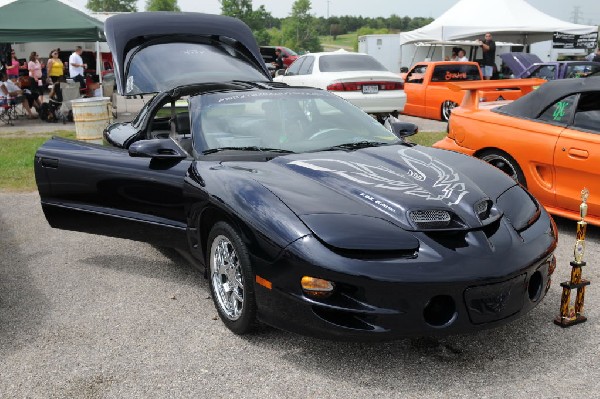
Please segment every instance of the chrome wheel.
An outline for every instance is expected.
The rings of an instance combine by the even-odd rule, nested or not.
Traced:
[[[500,152],[485,152],[487,153],[481,154],[480,159],[488,163],[502,171],[510,177],[516,182],[526,186],[525,179],[523,174],[519,166],[514,159],[507,154]]]
[[[458,104],[452,101],[448,100],[447,100],[442,103],[442,118],[444,121],[448,121],[450,117],[453,108],[455,108]]]
[[[215,297],[215,301],[220,309],[222,314],[228,319],[232,321],[238,320],[243,313],[244,297],[244,279],[240,260],[231,241],[225,235],[218,235],[212,242],[210,253],[210,276]]]

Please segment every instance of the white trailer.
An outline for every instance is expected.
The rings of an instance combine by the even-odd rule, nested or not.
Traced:
[[[401,51],[400,50],[400,34],[374,34],[370,35],[359,36],[358,41],[358,52],[371,55],[390,71],[396,73],[400,72]]]
[[[566,48],[553,48],[553,40],[548,40],[546,41],[536,42],[531,44],[529,52],[537,55],[543,62],[556,61],[565,57],[582,57],[588,54],[591,50],[584,49]]]

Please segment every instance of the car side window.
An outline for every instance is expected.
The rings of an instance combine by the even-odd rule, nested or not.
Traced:
[[[553,104],[546,109],[538,118],[539,120],[549,122],[561,124],[565,124],[570,122],[572,118],[574,111],[574,106],[577,100],[578,94],[574,94],[563,98]]]
[[[572,127],[596,133],[600,133],[600,92],[589,92],[585,93],[582,93],[578,102]]]
[[[307,57],[301,57],[292,63],[288,69],[286,71],[285,75],[287,76],[291,76],[298,75],[301,67],[303,63]]]
[[[600,70],[600,66],[596,65],[578,64],[580,65],[568,65],[565,78],[576,78],[585,77],[592,73],[598,72]]]
[[[426,72],[427,68],[427,65],[417,65],[408,73],[406,79],[406,83],[419,83],[417,84],[423,83],[424,76]]]
[[[535,78],[539,78],[547,80],[553,80],[555,79],[555,75],[556,65],[543,65],[533,71],[530,77]]]
[[[302,64],[299,70],[298,74],[301,75],[308,75],[312,73],[313,65],[314,65],[315,57],[313,56],[307,56],[305,61]]]

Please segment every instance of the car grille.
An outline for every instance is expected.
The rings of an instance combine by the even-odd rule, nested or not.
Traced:
[[[450,224],[451,220],[451,216],[449,212],[444,210],[416,210],[409,213],[410,218],[413,223],[417,228],[428,229],[442,228],[446,227]]]

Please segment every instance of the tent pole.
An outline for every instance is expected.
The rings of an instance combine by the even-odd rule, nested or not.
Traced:
[[[102,78],[102,69],[101,58],[99,41],[96,41],[96,62],[97,68],[96,66],[96,71],[99,77],[99,83],[102,83],[103,79]]]

